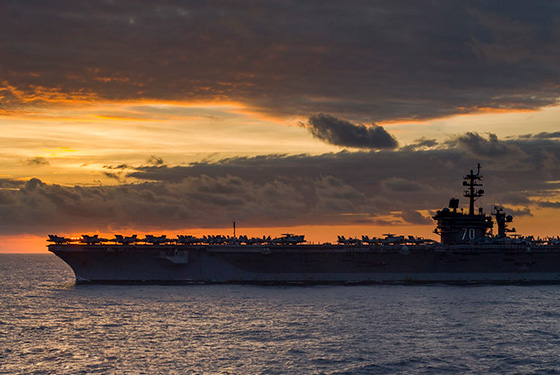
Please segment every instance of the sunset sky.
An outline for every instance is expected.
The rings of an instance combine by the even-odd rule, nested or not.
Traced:
[[[242,235],[278,235],[287,231],[304,234],[312,241],[335,241],[337,235],[413,234],[436,239],[432,215],[453,197],[462,197],[462,176],[481,162],[486,194],[479,202],[488,214],[496,203],[514,215],[519,234],[560,235],[560,3],[551,1],[235,1],[59,1],[0,1],[0,251],[46,252],[46,235],[115,234],[230,234],[234,219]]]

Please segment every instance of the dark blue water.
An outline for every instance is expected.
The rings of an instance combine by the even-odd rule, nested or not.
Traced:
[[[560,374],[560,286],[347,286],[283,287],[244,286],[75,286],[70,268],[52,255],[0,255],[0,374],[367,374]]]

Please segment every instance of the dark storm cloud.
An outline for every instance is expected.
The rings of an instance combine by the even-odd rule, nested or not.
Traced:
[[[404,193],[411,192],[420,192],[429,190],[430,188],[417,181],[411,181],[403,178],[397,177],[391,177],[381,182],[381,186],[382,186],[384,190],[394,192],[400,192]]]
[[[534,134],[528,134],[519,136],[520,139],[528,139],[532,138],[545,139],[549,139],[560,138],[560,132],[540,132],[542,133]]]
[[[518,206],[531,206],[540,201],[549,201],[556,196],[560,178],[560,142],[547,139],[532,138],[527,140],[500,140],[494,134],[482,135],[475,133],[467,133],[450,140],[438,148],[423,150],[412,150],[364,152],[344,152],[314,156],[305,155],[289,156],[275,155],[250,158],[233,158],[211,163],[200,163],[187,166],[142,167],[128,175],[133,178],[165,182],[178,182],[186,178],[196,178],[200,176],[216,177],[226,175],[239,176],[242,180],[262,184],[275,179],[299,190],[309,189],[309,195],[305,196],[306,202],[313,202],[317,195],[314,189],[314,181],[325,176],[333,176],[360,195],[361,199],[348,197],[348,201],[358,208],[347,212],[366,213],[373,216],[390,214],[395,211],[408,212],[434,209],[445,204],[450,196],[462,196],[461,179],[464,173],[476,168],[477,162],[482,162],[486,194],[484,200],[488,212],[492,204],[512,204]]]
[[[21,187],[25,182],[18,180],[14,180],[6,178],[0,178],[0,189],[16,189]]]
[[[401,215],[401,218],[406,222],[412,224],[416,224],[423,225],[433,223],[433,219],[425,217],[423,215],[416,211],[412,210],[404,210]]]
[[[548,208],[560,208],[560,202],[556,201],[552,202],[540,202],[537,204],[541,207]]]
[[[533,216],[532,212],[531,212],[530,208],[524,208],[520,209],[508,208],[507,206],[503,208],[505,209],[505,210],[508,214],[512,214],[512,216]]]
[[[17,190],[0,190],[0,214],[11,219],[0,222],[0,234],[84,231],[96,229],[109,230],[132,227],[147,229],[172,229],[190,227],[229,227],[232,219],[242,222],[244,226],[294,225],[305,222],[322,223],[334,222],[338,214],[356,210],[355,203],[365,199],[350,186],[331,177],[301,179],[285,182],[274,180],[262,184],[244,180],[235,176],[210,177],[200,176],[185,179],[177,183],[149,183],[96,187],[69,187],[45,184],[34,178]]]
[[[317,114],[309,117],[308,123],[303,125],[314,137],[331,144],[349,147],[371,149],[395,149],[398,145],[397,141],[381,126],[373,125],[367,127],[361,124],[357,125],[345,120],[340,119],[324,114]]]
[[[276,1],[258,2],[242,0],[222,2],[186,1],[171,0],[162,2],[112,1],[85,2],[65,0],[37,1],[5,1],[0,3],[0,83],[0,109],[9,114],[29,104],[63,100],[70,96],[83,100],[108,99],[166,99],[170,100],[221,99],[240,101],[273,114],[305,114],[322,112],[361,122],[403,118],[431,118],[472,111],[476,108],[538,108],[556,103],[560,92],[560,29],[557,25],[560,3],[549,1],[461,1],[437,0],[428,2],[392,1]]]
[[[411,151],[425,149],[433,148],[438,146],[439,142],[434,139],[430,139],[422,138],[417,140],[413,143],[402,147],[400,148],[404,151]]]
[[[489,213],[493,205],[506,205],[507,211],[516,215],[530,215],[533,207],[557,208],[560,183],[560,141],[535,137],[503,141],[492,135],[484,136],[473,133],[459,136],[438,148],[424,150],[343,152],[320,155],[271,155],[247,158],[233,158],[212,162],[200,162],[185,166],[147,165],[137,167],[131,172],[119,171],[116,177],[136,182],[114,186],[72,187],[47,184],[37,179],[26,181],[0,180],[0,217],[11,218],[0,222],[0,233],[16,233],[73,232],[81,230],[117,230],[121,228],[148,228],[166,230],[193,227],[228,227],[233,218],[246,227],[309,225],[326,225],[368,223],[375,225],[407,223],[426,224],[430,221],[425,212],[446,206],[449,198],[462,196],[462,176],[482,159],[461,143],[466,139],[477,145],[487,142],[493,155],[482,160],[485,195],[478,203]],[[514,153],[491,150],[519,150]]]
[[[495,134],[489,133],[486,138],[478,133],[469,132],[465,134],[457,137],[447,142],[453,146],[462,148],[473,155],[482,158],[494,158],[498,156],[506,156],[509,154],[524,152],[518,147],[510,143],[500,142]]]

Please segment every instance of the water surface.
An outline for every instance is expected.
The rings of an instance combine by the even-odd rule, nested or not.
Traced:
[[[0,374],[368,374],[560,374],[560,286],[321,286],[305,287],[241,286],[237,285],[145,286],[75,285],[71,269],[53,255],[0,254]]]

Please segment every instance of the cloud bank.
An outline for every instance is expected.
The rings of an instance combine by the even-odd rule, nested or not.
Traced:
[[[480,202],[488,212],[493,203],[512,208],[517,215],[529,215],[534,207],[558,208],[560,183],[560,137],[531,135],[503,141],[491,134],[468,133],[454,138],[426,149],[408,149],[396,151],[382,151],[340,152],[315,156],[305,155],[271,155],[247,158],[236,157],[215,162],[203,162],[180,166],[167,165],[163,162],[134,167],[122,165],[106,166],[108,172],[119,170],[131,183],[109,186],[84,187],[47,184],[35,178],[26,182],[0,179],[0,217],[11,218],[0,222],[0,234],[93,231],[116,231],[123,228],[134,228],[142,230],[170,230],[182,228],[229,227],[233,218],[246,227],[289,226],[301,225],[429,224],[429,212],[445,206],[449,198],[461,196],[463,173],[482,163],[486,195]]]
[[[433,118],[475,111],[481,108],[508,109],[533,109],[556,104],[560,93],[560,29],[557,21],[560,15],[560,3],[543,0],[526,2],[437,0],[428,2],[335,0],[317,2],[285,1],[256,2],[244,0],[209,2],[171,0],[157,3],[130,1],[84,3],[68,0],[49,1],[7,1],[0,3],[0,109],[5,114],[16,113],[30,105],[105,100],[223,100],[241,102],[259,111],[281,116],[327,113],[361,122],[378,122],[384,120]]]
[[[336,118],[332,116],[324,114],[310,116],[308,124],[303,124],[314,137],[331,144],[342,146],[357,148],[374,149],[395,149],[398,145],[396,139],[386,132],[384,128],[380,126],[374,125],[367,127],[364,125],[355,125],[348,121]]]

